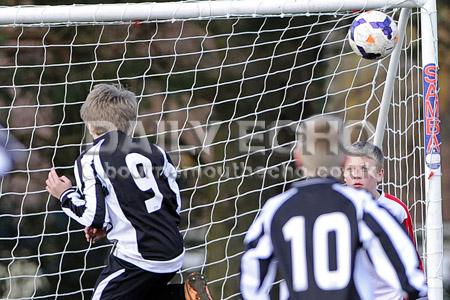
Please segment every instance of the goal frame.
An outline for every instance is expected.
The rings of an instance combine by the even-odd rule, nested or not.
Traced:
[[[252,0],[242,0],[238,1],[228,0],[220,0],[216,1],[196,1],[176,2],[128,4],[77,5],[41,6],[4,7],[0,11],[0,24],[8,24],[21,23],[19,24],[46,22],[53,23],[97,22],[151,20],[196,19],[215,17],[248,15],[252,14],[256,16],[287,15],[298,13],[319,12],[334,12],[340,10],[357,10],[380,9],[388,7],[409,8],[431,6],[428,2],[435,2],[435,0],[354,0],[350,1],[334,0],[321,1],[293,0],[274,1],[264,0],[256,2]]]
[[[186,19],[198,19],[216,17],[248,15],[260,16],[285,15],[313,12],[334,12],[340,10],[351,10],[382,9],[388,7],[402,8],[399,24],[400,32],[404,32],[410,8],[421,8],[421,43],[423,92],[424,130],[425,160],[426,242],[426,258],[427,276],[429,291],[429,299],[435,300],[442,299],[443,295],[442,271],[443,251],[443,230],[441,185],[440,130],[438,90],[438,48],[437,25],[436,0],[330,0],[326,1],[292,0],[277,1],[263,0],[257,2],[253,0],[230,1],[195,1],[156,3],[85,5],[39,6],[0,7],[0,24],[27,24],[43,22],[67,24],[81,22],[85,23],[98,22]],[[383,137],[392,94],[392,80],[397,70],[401,43],[399,43],[390,59],[388,74],[380,108],[375,136],[375,144],[382,145]]]

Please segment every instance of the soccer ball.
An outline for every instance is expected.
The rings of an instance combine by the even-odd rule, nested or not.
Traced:
[[[393,50],[398,41],[398,32],[396,23],[390,16],[378,11],[368,11],[359,15],[352,23],[349,30],[348,37],[350,45],[354,52],[365,59],[380,59],[390,54]]]

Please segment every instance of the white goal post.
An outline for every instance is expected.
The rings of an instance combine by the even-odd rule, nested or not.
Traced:
[[[139,107],[135,136],[155,142],[167,150],[177,168],[183,201],[181,227],[186,243],[186,260],[178,280],[187,272],[198,270],[206,273],[215,299],[235,299],[239,297],[239,265],[244,234],[267,199],[287,189],[298,177],[293,166],[293,150],[298,123],[314,114],[340,114],[351,131],[353,140],[368,139],[383,148],[386,162],[383,189],[403,200],[412,214],[419,253],[426,267],[430,300],[442,299],[443,229],[441,207],[441,178],[436,5],[435,0],[279,0],[229,0],[56,6],[0,6],[0,124],[0,133],[15,136],[23,145],[26,156],[0,183],[0,299],[88,299],[111,246],[107,243],[87,244],[83,238],[82,227],[67,218],[46,191],[44,181],[53,166],[61,174],[72,176],[74,158],[92,142],[79,116],[79,109],[90,89],[97,83],[119,83],[136,93]],[[401,40],[391,56],[377,61],[366,61],[352,53],[347,40],[347,32],[351,22],[361,10],[379,9],[393,17],[400,26]]]

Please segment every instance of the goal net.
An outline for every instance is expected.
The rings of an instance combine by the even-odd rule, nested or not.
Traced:
[[[166,149],[177,168],[182,197],[181,228],[185,239],[186,257],[182,272],[173,280],[178,281],[189,272],[199,270],[207,274],[214,299],[237,299],[239,295],[239,267],[246,231],[267,199],[286,190],[299,176],[294,167],[293,149],[299,122],[315,114],[340,114],[351,131],[352,141],[374,139],[384,87],[392,84],[383,141],[386,176],[380,187],[404,201],[412,216],[420,255],[427,263],[426,204],[426,171],[425,166],[422,49],[420,9],[414,8],[409,13],[397,68],[391,83],[386,82],[390,57],[375,61],[363,60],[351,51],[346,37],[350,24],[364,6],[349,6],[343,2],[334,8],[289,10],[295,1],[288,1],[277,10],[263,10],[268,1],[188,2],[177,3],[50,7],[0,7],[0,56],[0,121],[7,130],[1,130],[4,134],[13,136],[24,145],[18,151],[27,154],[0,182],[0,299],[90,299],[97,277],[111,249],[108,242],[87,243],[80,225],[69,219],[45,190],[45,180],[50,169],[55,166],[58,173],[73,179],[73,161],[92,141],[79,115],[80,107],[89,91],[98,83],[118,83],[137,94],[139,109],[135,136],[150,140]],[[378,7],[398,21],[401,10],[382,0],[366,9]]]

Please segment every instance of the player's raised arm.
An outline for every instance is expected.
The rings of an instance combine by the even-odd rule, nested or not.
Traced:
[[[60,200],[62,209],[66,214],[82,225],[100,229],[104,227],[106,213],[105,206],[105,197],[104,190],[101,183],[96,175],[96,171],[94,165],[94,154],[95,146],[86,153],[81,155],[75,163],[74,171],[76,179],[77,185],[73,186],[68,178],[58,176],[54,170],[50,171],[47,183],[47,188],[52,195]]]
[[[405,291],[408,295],[408,299],[415,299],[426,296],[427,292],[426,280],[423,272],[419,266],[419,262],[415,247],[408,235],[401,227],[401,226],[387,211],[379,208],[373,201],[367,201],[359,227],[361,241],[371,261],[378,276],[393,288]]]

